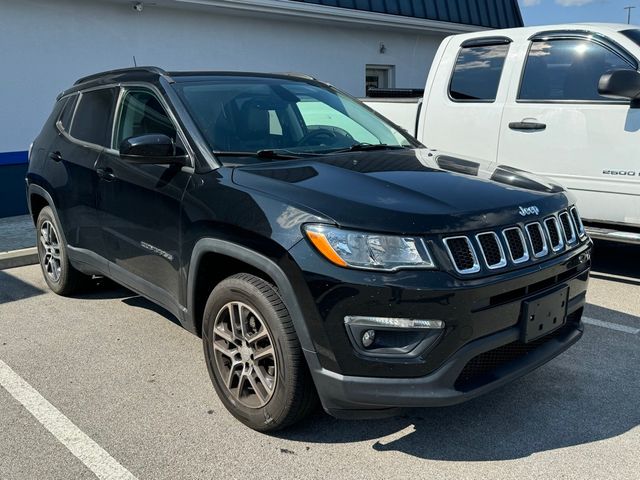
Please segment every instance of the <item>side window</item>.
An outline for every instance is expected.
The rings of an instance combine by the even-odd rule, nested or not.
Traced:
[[[79,140],[102,146],[109,146],[111,139],[113,116],[114,108],[118,90],[114,88],[105,88],[81,93],[79,103],[72,121],[70,135]]]
[[[488,102],[495,101],[505,60],[510,44],[464,47],[460,50],[450,83],[449,94],[454,101],[465,101]]]
[[[270,124],[269,129],[269,134],[274,135],[282,136],[283,134],[282,124],[281,123],[277,113],[275,110],[269,110],[269,122]]]
[[[78,95],[73,95],[67,98],[61,113],[58,119],[62,127],[66,132],[70,131],[73,115],[75,111],[76,102],[77,102]]]
[[[148,134],[164,134],[176,141],[177,134],[174,125],[160,102],[154,94],[145,90],[131,90],[126,93],[123,101],[117,128],[116,137],[114,143],[116,149],[122,141],[128,138]]]
[[[597,89],[600,77],[607,72],[614,69],[634,69],[630,64],[625,60],[605,47],[591,41],[578,39],[540,41],[532,43],[525,66],[519,93],[518,100],[531,101],[612,101],[599,95]]]

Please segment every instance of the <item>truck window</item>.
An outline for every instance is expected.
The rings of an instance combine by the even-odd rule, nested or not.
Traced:
[[[508,44],[467,47],[460,50],[452,76],[448,93],[453,101],[490,102],[495,101],[505,60],[509,48]]]
[[[639,46],[640,46],[640,29],[627,29],[629,30],[624,30],[620,32],[622,34],[634,42]]]
[[[600,77],[607,72],[614,69],[634,69],[627,61],[602,45],[587,40],[575,39],[560,39],[556,40],[533,42],[530,49],[525,66],[518,97],[518,101],[601,101],[612,102],[612,100],[599,95],[597,89]]]
[[[375,143],[379,143],[377,138],[363,127],[347,116],[324,103],[308,97],[306,98],[302,97],[300,102],[297,105],[306,127],[308,131],[320,129],[335,129],[344,133],[347,133],[358,142]]]

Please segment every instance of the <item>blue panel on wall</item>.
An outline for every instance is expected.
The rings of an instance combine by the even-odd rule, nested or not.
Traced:
[[[26,199],[25,178],[28,166],[25,162],[11,165],[0,165],[0,218],[5,217],[26,214],[28,210]]]
[[[447,22],[467,24],[495,28],[507,28],[524,26],[517,0],[289,0],[299,2],[396,15]]]
[[[16,152],[0,152],[0,166],[5,165],[10,165],[23,164],[27,163],[28,159],[28,151],[18,151]]]

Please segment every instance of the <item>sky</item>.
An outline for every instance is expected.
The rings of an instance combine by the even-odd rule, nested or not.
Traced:
[[[525,25],[537,25],[563,23],[588,22],[627,23],[627,12],[623,7],[630,6],[638,7],[631,11],[631,24],[640,24],[640,0],[518,0],[524,20]]]

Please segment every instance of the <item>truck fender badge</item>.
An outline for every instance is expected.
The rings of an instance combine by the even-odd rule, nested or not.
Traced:
[[[539,215],[540,211],[538,207],[537,206],[533,206],[525,207],[520,206],[519,209],[519,214],[524,217],[524,216],[533,215]]]

